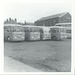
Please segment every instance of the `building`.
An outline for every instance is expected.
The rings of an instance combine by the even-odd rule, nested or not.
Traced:
[[[56,26],[54,25],[63,26],[71,26],[71,15],[67,12],[63,13],[62,13],[50,16],[46,17],[44,17],[36,21],[35,20],[35,25],[38,26]]]
[[[14,20],[10,18],[8,20],[7,18],[5,22],[4,20],[4,24],[17,24],[17,19],[15,18]]]
[[[7,18],[4,22],[4,24],[13,24],[24,25],[34,25],[34,23],[28,22],[25,21],[24,23],[20,22],[17,22],[17,21],[16,17],[14,20],[10,18],[8,20]]]

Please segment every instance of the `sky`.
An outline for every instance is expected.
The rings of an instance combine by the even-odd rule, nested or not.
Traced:
[[[11,19],[17,18],[18,23],[19,22],[23,22],[24,24],[24,21],[29,22],[34,22],[39,19],[43,17],[44,17],[56,14],[65,12],[69,12],[71,14],[72,9],[72,5],[71,0],[39,0],[41,1],[37,0],[39,1],[35,0],[34,2],[34,0],[28,1],[26,0],[23,2],[20,0],[20,3],[19,0],[18,1],[14,2],[16,1],[12,2],[8,2],[10,1],[4,3],[4,10],[3,8],[4,12],[4,20],[6,20],[8,18],[13,18]]]

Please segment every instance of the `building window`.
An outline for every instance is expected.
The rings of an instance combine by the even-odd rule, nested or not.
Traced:
[[[55,19],[54,22],[55,24]]]
[[[71,33],[71,30],[67,30],[66,33]]]

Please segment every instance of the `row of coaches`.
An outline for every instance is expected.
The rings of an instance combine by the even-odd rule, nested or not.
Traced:
[[[66,28],[65,27],[53,26],[49,27],[43,26],[37,26],[23,25],[25,26],[21,25],[14,25],[10,24],[8,25],[4,25],[4,40],[9,41],[25,41],[23,40],[27,41],[40,40],[52,40],[50,39],[55,40],[60,40],[68,38],[67,37],[66,32]]]

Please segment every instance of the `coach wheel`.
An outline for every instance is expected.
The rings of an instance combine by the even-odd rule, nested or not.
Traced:
[[[8,42],[11,38],[8,36],[7,40],[8,38]]]
[[[55,36],[54,35],[53,40],[57,40],[57,37]]]

